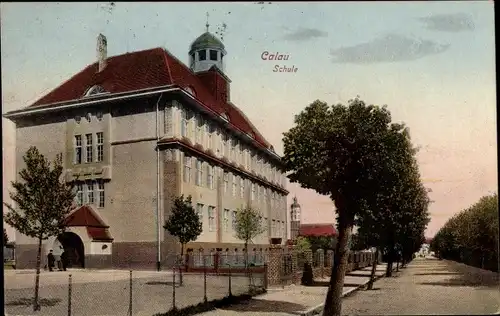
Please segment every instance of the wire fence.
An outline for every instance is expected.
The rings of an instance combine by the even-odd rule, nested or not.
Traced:
[[[252,293],[256,290],[266,288],[266,276],[267,268],[265,264],[259,266],[240,263],[241,257],[234,258],[230,255],[224,257],[228,260],[204,254],[196,264],[197,269],[191,268],[189,260],[176,256],[173,260],[175,264],[172,270],[168,271],[85,270],[76,270],[64,272],[42,272],[40,279],[40,302],[42,315],[76,315],[80,316],[101,315],[153,315],[187,307],[201,303],[226,297]],[[15,284],[6,284],[5,295],[5,311],[7,315],[33,314],[34,274],[24,273]]]

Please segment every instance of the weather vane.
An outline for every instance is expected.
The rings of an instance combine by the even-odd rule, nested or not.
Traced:
[[[209,32],[209,14],[207,11],[206,16],[207,17],[206,24],[206,32]]]

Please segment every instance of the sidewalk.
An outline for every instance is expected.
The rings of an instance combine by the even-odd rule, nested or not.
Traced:
[[[268,291],[268,293],[261,295],[245,303],[233,305],[212,311],[198,314],[205,316],[227,316],[236,314],[256,316],[275,315],[279,316],[294,315],[312,315],[316,312],[322,309],[328,288],[329,277],[323,279],[316,279],[316,285],[310,286],[293,285],[282,289],[273,289]],[[350,294],[368,283],[371,270],[371,266],[346,274],[344,282],[343,297]],[[377,265],[376,277],[381,277],[385,274],[386,264]]]
[[[491,315],[499,312],[500,304],[499,277],[497,273],[469,266],[451,261],[431,259],[417,258],[392,278],[385,278],[377,282],[374,291],[364,291],[343,300],[342,309],[342,315],[476,315]]]

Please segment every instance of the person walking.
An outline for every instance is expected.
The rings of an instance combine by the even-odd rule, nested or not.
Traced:
[[[48,256],[47,254],[48,264],[49,272],[52,272],[53,270],[53,269],[55,262],[55,257],[54,257],[52,249],[49,252]]]
[[[64,249],[61,255],[61,262],[63,270],[64,271],[66,271],[66,269],[68,261],[66,249],[65,251]]]

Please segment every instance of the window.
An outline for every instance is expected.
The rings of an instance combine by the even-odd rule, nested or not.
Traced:
[[[88,182],[86,188],[87,197],[86,202],[89,204],[94,204],[94,183],[92,182]]]
[[[235,230],[236,230],[237,222],[237,213],[236,211],[232,211],[232,229]]]
[[[225,172],[224,173],[223,177],[224,183],[224,193],[227,193],[228,189],[229,175],[229,173]]]
[[[214,176],[213,173],[214,172],[213,167],[212,165],[207,165],[207,186],[209,189],[213,189],[214,188],[213,177]]]
[[[86,161],[87,163],[91,163],[93,160],[93,150],[92,141],[93,135],[91,134],[86,134]]]
[[[275,237],[276,235],[277,237],[276,224],[276,220],[272,220],[271,229],[271,236]]]
[[[232,195],[233,197],[236,196],[237,180],[237,176],[233,174],[232,177]]]
[[[242,178],[240,178],[240,197],[243,198],[244,198],[245,190],[245,180]]]
[[[105,206],[104,182],[101,180],[92,180],[94,181],[77,182],[75,186],[76,192],[75,201],[78,206],[81,206],[85,204],[94,204],[101,208]]]
[[[98,203],[98,207],[100,208],[104,208],[105,206],[105,197],[104,182],[101,180],[99,180],[98,183]]]
[[[203,130],[204,120],[202,116],[197,116],[196,123],[196,128],[195,139],[196,143],[201,144],[203,144],[203,133],[202,135]]]
[[[202,161],[198,159],[196,159],[196,180],[195,178],[196,185],[201,186],[202,186],[202,178],[203,174],[202,167]]]
[[[103,132],[98,132],[97,135],[97,161],[99,162],[103,161],[103,157],[104,153],[103,148],[104,150],[104,143]]]
[[[238,141],[238,162],[242,164],[244,163],[244,154],[242,144],[241,145]]]
[[[229,156],[229,145],[230,147],[229,140],[229,136],[226,134],[222,132],[222,144],[221,155],[226,156],[226,157]]]
[[[213,206],[209,206],[208,209],[209,227],[209,231],[215,231],[215,207]]]
[[[230,210],[228,209],[224,209],[223,220],[223,227],[225,232],[228,232],[229,230],[229,216]]]
[[[261,189],[260,185],[256,185],[256,199],[259,203],[260,202],[261,196]]]
[[[215,50],[211,50],[209,51],[210,53],[210,60],[213,61],[217,61],[218,59],[218,52]]]
[[[74,164],[81,164],[82,162],[82,139],[81,135],[75,135],[74,140],[75,149],[74,154]]]
[[[251,185],[251,200],[253,201],[255,199],[256,191],[255,185],[253,182]]]
[[[281,233],[280,237],[283,237],[284,238],[286,234],[285,229],[285,225],[284,221],[281,221]]]
[[[224,154],[224,145],[225,147],[224,140],[224,136],[222,130],[219,129],[217,133],[219,137],[218,136],[219,142],[218,147],[217,151],[218,150],[217,154],[223,156]]]
[[[201,50],[198,52],[199,58],[199,60],[202,61],[206,60],[207,58],[206,50]]]
[[[236,145],[237,147],[236,139],[232,139],[231,143],[230,154],[230,158],[231,160],[235,160],[237,159],[236,154]]]
[[[191,156],[185,154],[183,160],[184,167],[183,170],[183,176],[184,182],[189,183],[191,182],[191,167],[192,169],[191,160]]]
[[[83,205],[84,202],[83,197],[84,199],[83,190],[83,184],[79,183],[76,186],[76,197],[75,195],[76,200],[76,204],[79,206]]]
[[[187,137],[188,123],[187,114],[187,110],[185,109],[181,109],[181,136],[183,137]]]
[[[203,226],[203,211],[204,205],[199,203],[197,203],[196,207],[196,211],[199,217],[200,222],[202,223],[202,228]]]
[[[205,130],[207,137],[207,148],[212,149],[213,149],[213,134],[212,136],[213,130],[211,124],[208,123],[208,121],[205,125]]]

